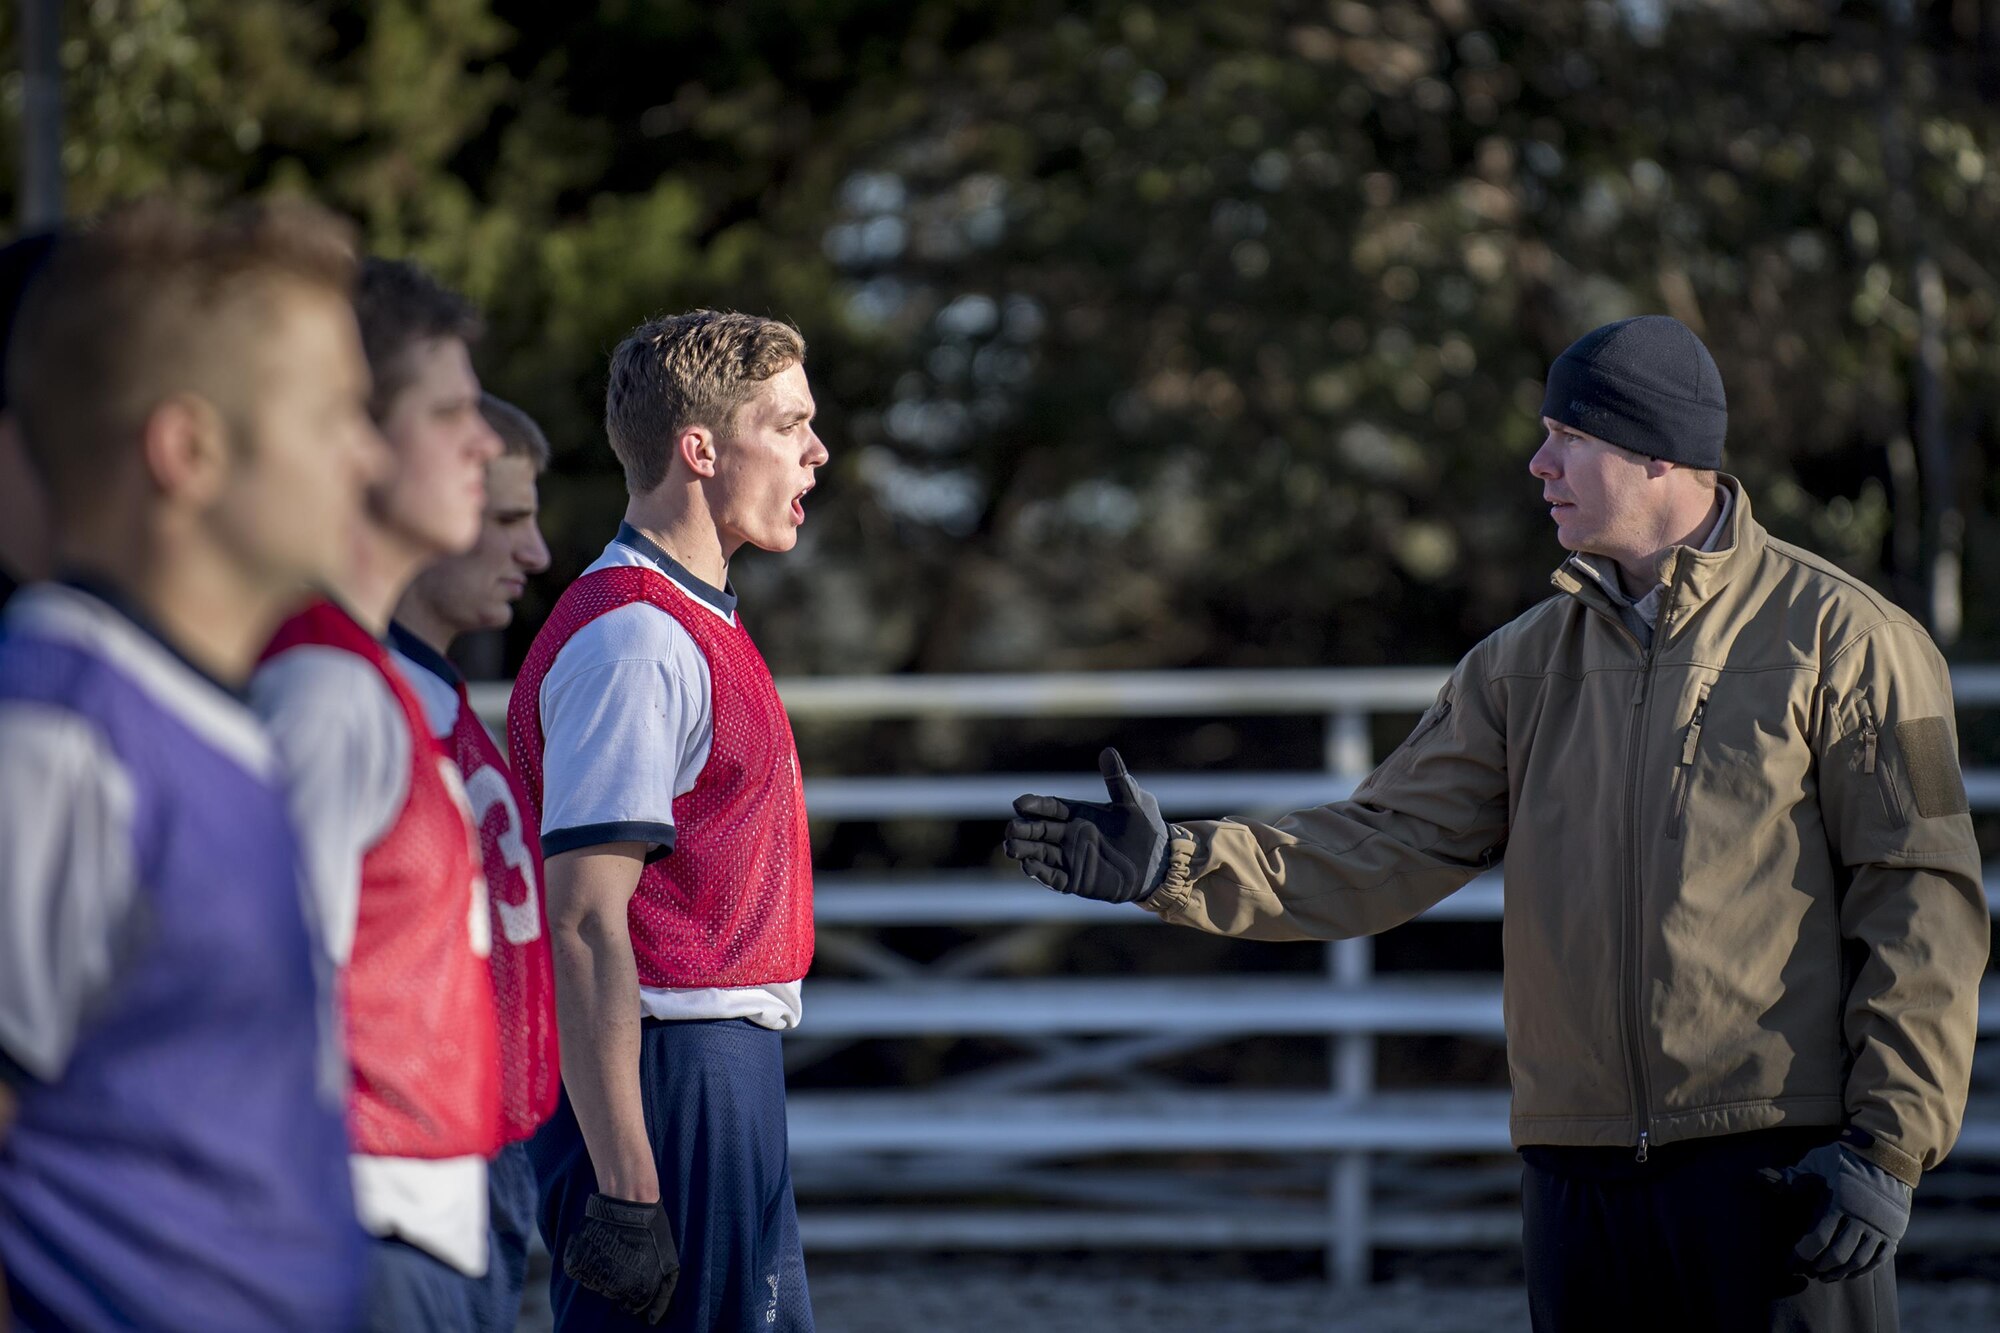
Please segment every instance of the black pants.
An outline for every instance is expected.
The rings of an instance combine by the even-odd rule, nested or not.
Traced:
[[[1816,1215],[1818,1201],[1761,1180],[1759,1168],[1787,1166],[1836,1132],[1823,1128],[1769,1130],[1666,1145],[1652,1150],[1646,1163],[1637,1163],[1631,1149],[1523,1147],[1524,1264],[1535,1333],[1778,1333],[1895,1333],[1898,1326],[1893,1266],[1885,1264],[1866,1276],[1833,1283],[1807,1279],[1796,1269],[1791,1252]]]

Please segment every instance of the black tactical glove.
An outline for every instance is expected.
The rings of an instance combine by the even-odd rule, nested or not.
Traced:
[[[680,1270],[677,1251],[663,1207],[658,1203],[635,1203],[594,1192],[585,1205],[585,1222],[564,1246],[563,1267],[569,1277],[646,1322],[655,1326],[665,1318]]]
[[[1806,1272],[1821,1280],[1836,1281],[1865,1274],[1891,1259],[1908,1225],[1913,1195],[1912,1187],[1842,1143],[1832,1143],[1811,1150],[1793,1167],[1763,1173],[1767,1179],[1793,1189],[1810,1190],[1823,1200],[1816,1221],[1795,1248],[1795,1257]]]
[[[1099,766],[1110,797],[1109,803],[1067,802],[1046,796],[1024,795],[1013,802],[1017,818],[1008,824],[1002,851],[1019,862],[1028,875],[1056,890],[1111,902],[1133,902],[1146,896],[1163,881],[1169,832],[1154,798],[1135,784],[1116,748],[1104,749]]]

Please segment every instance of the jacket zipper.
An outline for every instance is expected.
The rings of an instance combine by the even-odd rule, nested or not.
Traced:
[[[1450,717],[1453,707],[1453,699],[1447,696],[1438,701],[1427,717],[1421,720],[1419,726],[1406,741],[1405,745],[1413,745],[1429,736],[1445,723]]]
[[[1637,1125],[1635,1159],[1640,1165],[1648,1162],[1650,1149],[1650,1087],[1641,1053],[1644,1034],[1640,1029],[1639,1012],[1642,998],[1638,964],[1644,947],[1639,898],[1642,879],[1642,856],[1637,837],[1638,792],[1641,769],[1636,752],[1642,735],[1643,709],[1648,696],[1651,675],[1657,651],[1668,630],[1682,570],[1678,568],[1662,599],[1651,645],[1643,645],[1617,614],[1584,603],[1587,608],[1604,617],[1628,638],[1641,655],[1641,671],[1635,686],[1627,741],[1626,834],[1631,846],[1631,884],[1627,895],[1623,998],[1625,1009],[1625,1039],[1628,1069],[1636,1097],[1635,1116]]]
[[[1661,644],[1666,636],[1682,571],[1678,569],[1662,600],[1651,643],[1643,647],[1641,671],[1635,687],[1627,747],[1627,815],[1626,834],[1630,847],[1630,884],[1626,900],[1626,955],[1624,973],[1627,1060],[1635,1094],[1636,1141],[1635,1160],[1642,1165],[1648,1161],[1650,1145],[1650,1086],[1644,1063],[1641,1015],[1643,992],[1640,966],[1643,955],[1642,907],[1643,857],[1638,837],[1639,793],[1643,772],[1640,751],[1644,733],[1643,726],[1652,673]]]
[[[1878,724],[1871,701],[1864,695],[1857,701],[1860,726],[1862,767],[1865,774],[1874,777],[1886,813],[1899,824],[1906,821],[1905,808],[1892,776],[1886,767],[1878,768],[1879,746],[1879,733]]]
[[[1635,684],[1627,739],[1626,830],[1633,847],[1630,882],[1625,898],[1626,929],[1623,973],[1627,1060],[1636,1099],[1635,1116],[1637,1125],[1636,1162],[1648,1161],[1650,1132],[1648,1109],[1650,1102],[1642,1052],[1639,1016],[1643,997],[1639,976],[1644,934],[1640,924],[1642,879],[1636,844],[1641,766],[1636,755],[1643,736],[1644,706],[1648,695],[1654,653],[1650,647],[1645,650],[1641,672]]]
[[[1878,750],[1878,734],[1871,704],[1865,698],[1860,701],[1859,709],[1862,727],[1863,757],[1863,771],[1870,776],[1876,774]]]
[[[1685,732],[1682,746],[1674,777],[1674,806],[1669,835],[1671,841],[1680,841],[1685,834],[1687,810],[1692,782],[1692,768],[1696,756],[1711,686],[1704,685],[1698,693],[1691,719]]]

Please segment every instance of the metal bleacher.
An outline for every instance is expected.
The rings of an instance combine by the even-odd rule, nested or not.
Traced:
[[[1504,1091],[1482,1086],[1384,1092],[1375,1080],[1377,1038],[1434,1034],[1498,1045],[1502,1035],[1499,973],[1376,973],[1372,940],[1327,944],[1317,973],[1056,977],[1018,973],[1080,928],[1165,929],[1149,913],[1049,893],[1014,873],[926,869],[891,873],[821,872],[815,886],[820,955],[849,976],[811,980],[790,1063],[805,1068],[863,1040],[954,1037],[1003,1042],[1019,1056],[914,1087],[793,1092],[788,1111],[804,1233],[813,1249],[1325,1249],[1329,1274],[1340,1285],[1368,1281],[1376,1249],[1507,1245],[1518,1233]],[[1445,679],[1444,668],[800,679],[780,683],[794,720],[1293,717],[1322,731],[1324,766],[1314,771],[1143,773],[1168,818],[1263,816],[1343,797],[1373,765],[1372,718],[1420,713]],[[1022,790],[1102,798],[1094,773],[809,776],[806,802],[814,821],[999,820]],[[1325,1043],[1325,1087],[1199,1086],[1163,1076],[1147,1065],[1256,1036]],[[1490,871],[1401,930],[1501,919],[1502,874]],[[922,962],[884,944],[883,931],[952,926],[975,938]],[[1955,1156],[2000,1160],[2000,1109],[1976,1101]],[[2000,706],[2000,668],[1969,667],[1953,673],[1961,712]],[[1913,1248],[1966,1242],[1964,1218],[1927,1219],[1921,1206],[1908,1242]],[[2000,770],[1969,768],[1965,783],[1975,812],[2000,810]],[[474,686],[474,703],[491,723],[504,711],[506,685]],[[1982,1042],[2000,1030],[2000,990],[1982,994]]]

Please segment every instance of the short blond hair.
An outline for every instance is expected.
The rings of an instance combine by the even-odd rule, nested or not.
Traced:
[[[691,426],[704,425],[724,439],[731,433],[737,413],[765,381],[805,359],[806,344],[796,329],[781,321],[738,313],[704,309],[642,323],[618,346],[611,358],[605,422],[611,448],[623,467],[630,494],[650,492],[666,478],[678,437]]]
[[[528,457],[536,473],[543,471],[550,461],[551,449],[545,434],[534,419],[524,410],[490,393],[482,392],[479,405],[482,417],[503,443],[503,456]]]
[[[211,400],[224,415],[244,410],[251,393],[241,366],[249,343],[273,318],[276,291],[288,284],[322,289],[347,300],[357,265],[350,228],[320,207],[298,200],[243,203],[209,219],[163,197],[152,197],[108,213],[94,226],[62,238],[24,303],[8,360],[8,392],[30,450],[59,510],[89,503],[106,471],[131,444],[156,406],[176,394],[195,393]]]

